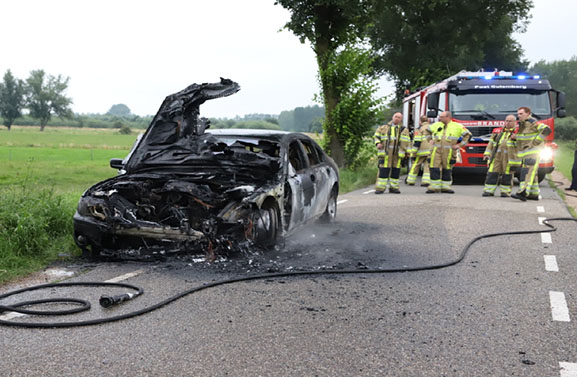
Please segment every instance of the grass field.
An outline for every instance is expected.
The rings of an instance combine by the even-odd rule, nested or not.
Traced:
[[[574,157],[575,145],[575,141],[559,141],[555,142],[559,145],[559,149],[557,151],[555,161],[555,165],[556,169],[562,173],[565,177],[571,180],[571,171]]]

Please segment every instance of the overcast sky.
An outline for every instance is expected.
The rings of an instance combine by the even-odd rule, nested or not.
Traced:
[[[0,75],[10,69],[17,78],[26,79],[32,69],[42,69],[49,74],[71,77],[67,95],[73,99],[73,111],[77,113],[105,113],[113,104],[124,103],[137,115],[154,115],[165,97],[193,83],[217,82],[220,77],[230,78],[241,85],[241,91],[230,97],[206,102],[201,108],[201,115],[211,117],[230,117],[252,113],[277,114],[284,110],[315,104],[313,97],[318,91],[315,57],[309,45],[303,44],[288,30],[279,31],[289,18],[289,12],[271,0],[210,0],[121,1],[103,0],[90,2],[66,0],[20,0],[0,2],[0,32],[1,40]],[[574,19],[577,9],[577,0],[534,0],[533,17],[526,33],[514,35],[525,50],[525,57],[533,63],[542,59],[549,61],[567,59],[577,55],[577,44],[571,41],[577,33],[577,23]],[[393,85],[382,79],[380,95],[389,94]]]

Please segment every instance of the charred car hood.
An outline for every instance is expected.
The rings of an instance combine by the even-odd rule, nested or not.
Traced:
[[[181,91],[166,97],[156,115],[125,166],[125,170],[129,172],[160,165],[173,164],[197,164],[204,165],[219,164],[215,157],[221,152],[224,156],[225,149],[215,138],[204,134],[204,129],[211,127],[208,119],[199,117],[199,106],[207,100],[229,96],[241,90],[239,84],[228,79],[221,78],[220,83],[213,83],[193,84]]]

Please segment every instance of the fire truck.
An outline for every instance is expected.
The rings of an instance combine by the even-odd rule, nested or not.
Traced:
[[[419,116],[424,115],[437,122],[439,111],[451,111],[453,120],[464,125],[473,135],[467,146],[461,149],[461,156],[453,170],[457,176],[459,172],[478,173],[487,173],[487,163],[482,158],[492,131],[504,126],[505,117],[511,114],[516,116],[517,108],[524,106],[531,108],[533,117],[550,127],[553,132],[546,138],[545,146],[542,152],[538,173],[539,181],[543,180],[546,175],[554,170],[554,159],[557,146],[554,142],[554,117],[565,117],[565,93],[553,89],[548,81],[537,75],[514,75],[510,72],[499,71],[491,72],[473,72],[461,71],[455,75],[406,96],[403,101],[403,124],[412,131],[419,126]]]

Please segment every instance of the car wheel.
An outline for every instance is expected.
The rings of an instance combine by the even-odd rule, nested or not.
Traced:
[[[336,217],[337,209],[337,192],[336,188],[332,190],[330,197],[328,201],[326,209],[323,215],[321,216],[320,221],[324,223],[329,223],[334,221]]]
[[[101,249],[98,247],[94,245],[90,245],[89,247],[86,247],[82,249],[82,257],[90,261],[97,261],[101,259],[100,253]]]
[[[279,219],[278,210],[274,205],[269,207],[264,207],[260,209],[255,213],[254,224],[254,241],[257,245],[265,247],[273,245],[276,241],[278,235]]]

